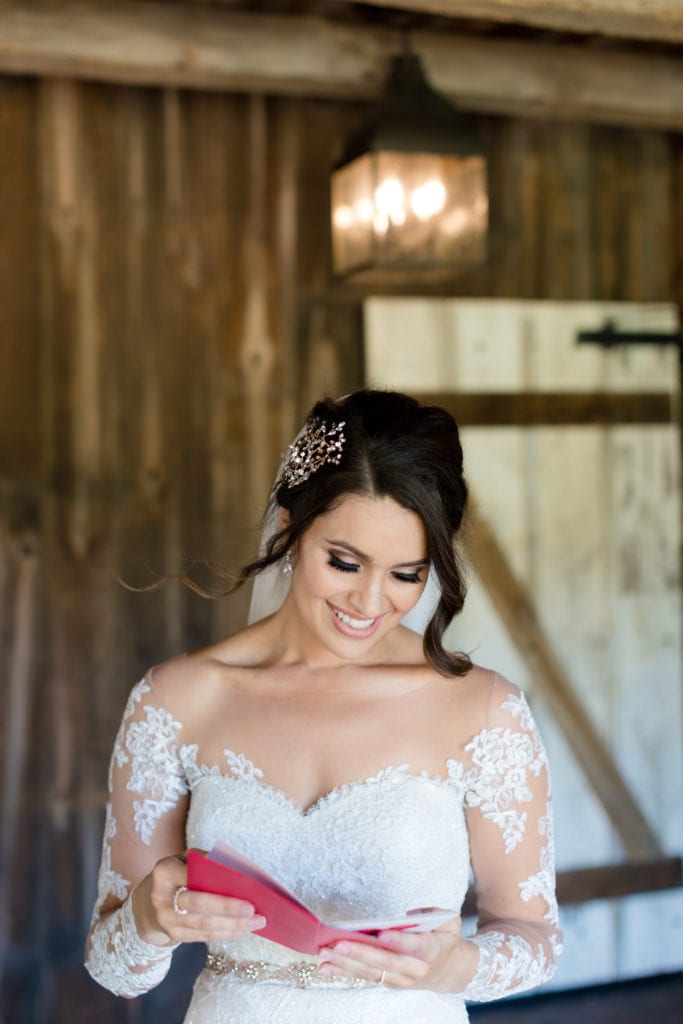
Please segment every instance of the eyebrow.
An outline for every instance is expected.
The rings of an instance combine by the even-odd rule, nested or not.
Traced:
[[[351,545],[344,541],[327,539],[324,541],[330,545],[337,548],[341,548],[353,554],[359,559],[368,563],[372,562],[371,558]],[[422,559],[400,563],[391,568],[398,568],[421,567],[429,564],[429,558]]]

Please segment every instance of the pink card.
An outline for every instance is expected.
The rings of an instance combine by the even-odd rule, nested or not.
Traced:
[[[188,856],[188,887],[192,889],[240,898],[252,903],[257,913],[265,917],[267,922],[264,928],[254,933],[303,953],[316,954],[321,947],[342,939],[362,940],[378,945],[377,933],[384,930],[397,929],[419,932],[430,931],[455,918],[458,912],[445,910],[417,910],[397,918],[359,920],[327,923],[316,916],[290,892],[257,865],[225,843],[217,842],[207,856],[190,849]]]

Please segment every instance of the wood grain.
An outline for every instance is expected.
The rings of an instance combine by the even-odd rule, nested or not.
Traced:
[[[131,85],[148,85],[354,100],[375,98],[382,88],[389,60],[397,49],[396,30],[308,17],[237,13],[197,5],[165,4],[148,0],[106,0],[95,5],[78,0],[64,0],[58,5],[7,0],[0,8],[0,70],[5,73],[96,80]],[[683,73],[674,54],[592,49],[579,45],[416,31],[411,38],[435,87],[466,108],[498,114],[647,126],[679,131],[683,125]]]

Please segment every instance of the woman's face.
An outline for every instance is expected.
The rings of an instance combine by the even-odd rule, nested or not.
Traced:
[[[360,659],[393,629],[417,602],[423,591],[428,573],[427,545],[424,525],[417,514],[398,505],[393,499],[349,495],[332,511],[317,518],[298,544],[291,590],[291,598],[305,626],[324,646],[342,659]]]

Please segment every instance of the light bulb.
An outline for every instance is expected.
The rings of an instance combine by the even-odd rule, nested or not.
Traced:
[[[392,212],[403,208],[405,195],[403,186],[399,180],[395,178],[389,178],[382,182],[375,191],[374,195],[376,208],[378,212],[387,216],[391,216]]]
[[[354,221],[354,216],[353,211],[349,205],[343,205],[338,207],[334,210],[333,219],[335,227],[344,230],[350,228]]]
[[[432,179],[415,189],[411,195],[411,208],[419,220],[426,220],[438,213],[444,207],[446,199],[446,190],[442,182],[437,179]]]
[[[372,201],[367,198],[360,198],[354,204],[354,208],[357,219],[361,223],[367,224],[372,221],[374,213],[374,207]]]

